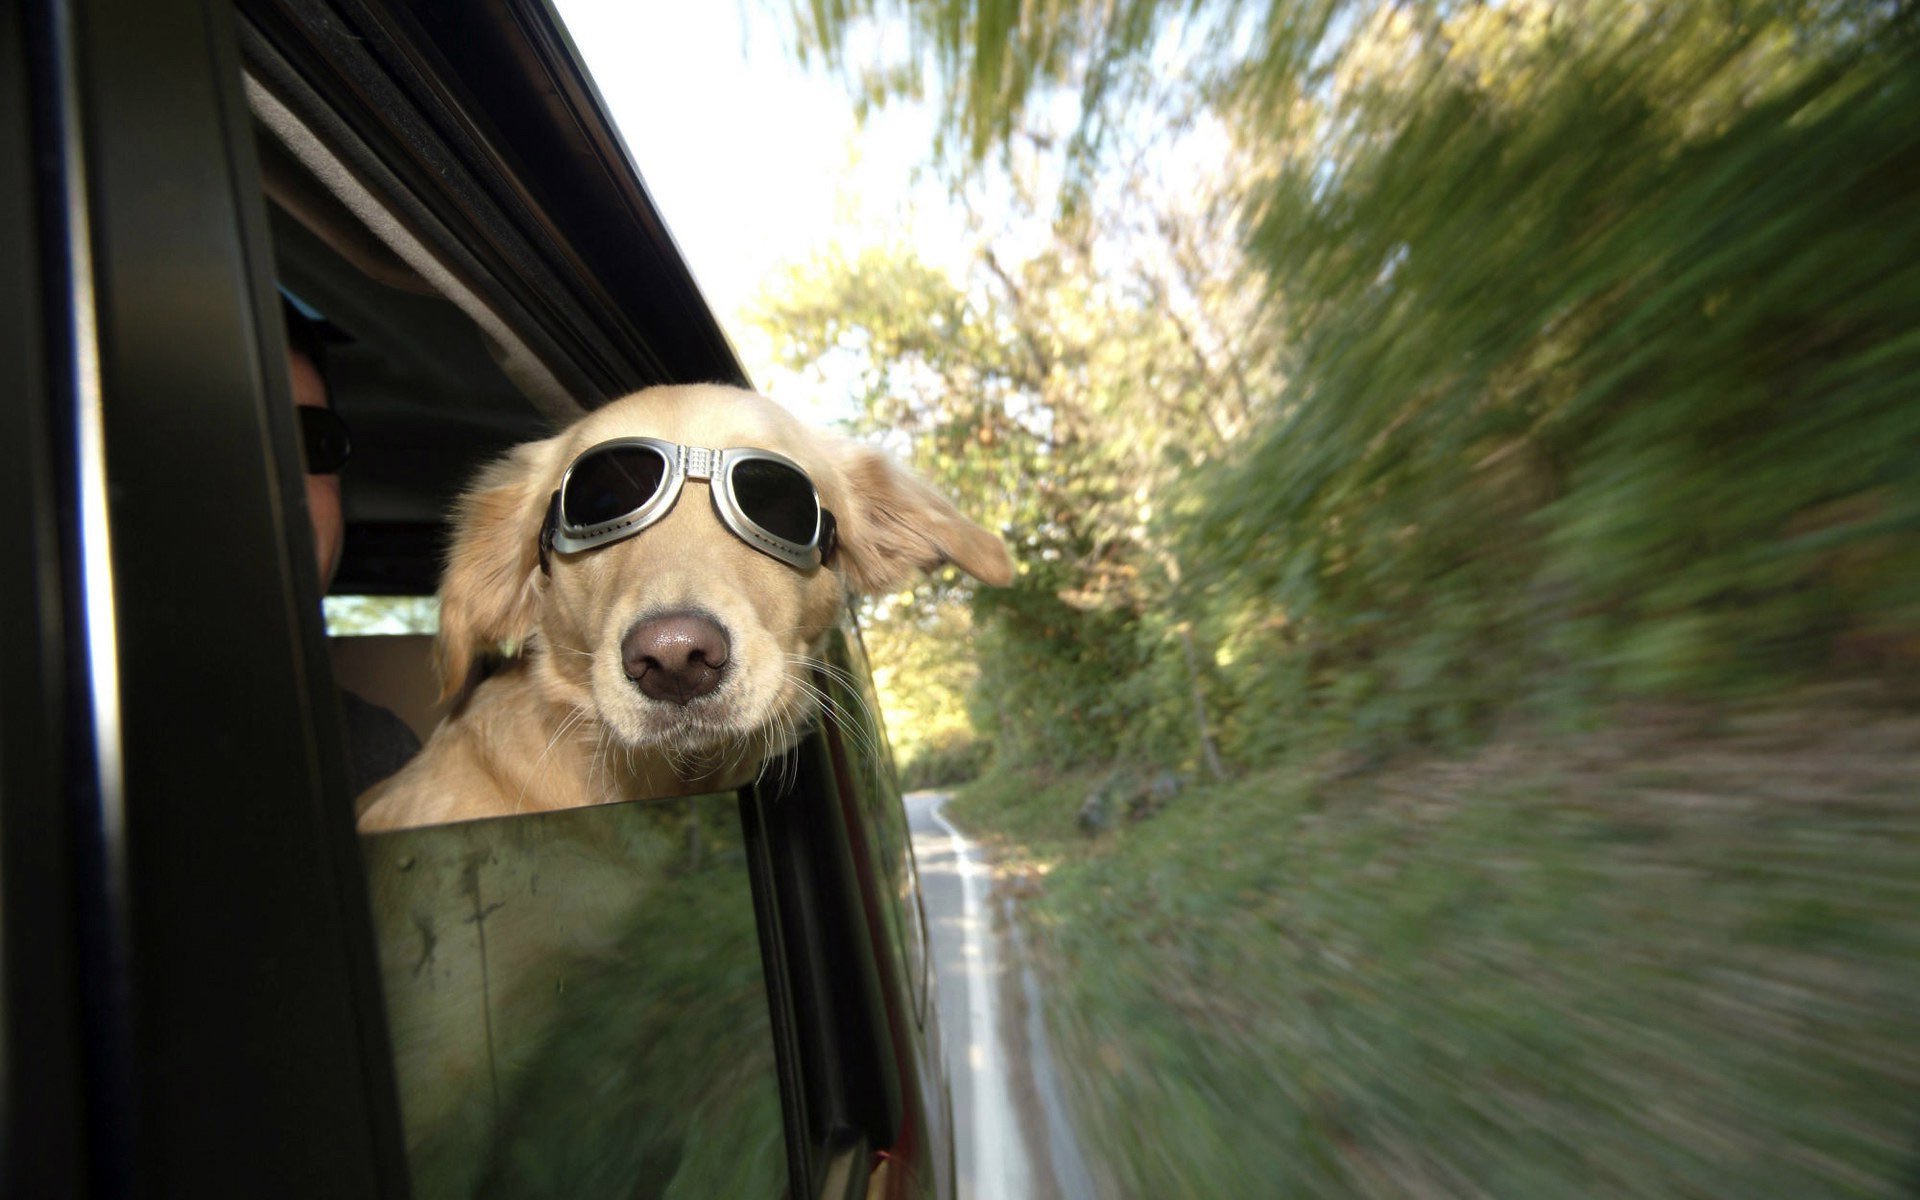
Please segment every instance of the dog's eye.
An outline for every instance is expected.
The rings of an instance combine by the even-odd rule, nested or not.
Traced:
[[[567,524],[577,527],[599,525],[633,512],[653,497],[660,487],[666,468],[665,458],[658,450],[643,446],[619,446],[600,451],[579,460],[572,469],[562,501],[563,514]]]
[[[746,459],[732,468],[731,486],[740,511],[765,531],[789,542],[807,544],[815,537],[819,520],[819,510],[811,483],[806,475],[783,464],[763,459]]]

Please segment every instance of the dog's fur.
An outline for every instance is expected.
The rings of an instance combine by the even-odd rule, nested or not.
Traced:
[[[518,651],[508,665],[472,690],[409,766],[359,799],[360,828],[372,831],[641,798],[700,793],[735,785],[795,739],[813,710],[809,658],[843,610],[847,591],[876,594],[898,588],[916,572],[950,562],[990,585],[1008,583],[1013,568],[1004,544],[880,452],[810,431],[785,411],[754,393],[715,385],[653,388],[606,405],[555,437],[519,447],[484,471],[456,508],[452,549],[442,579],[438,667],[449,693],[462,692],[481,658],[504,644]],[[804,467],[839,524],[838,550],[830,567],[802,572],[753,550],[718,522],[704,483],[689,481],[670,514],[634,537],[584,553],[552,556],[550,576],[540,569],[538,539],[550,495],[573,458],[589,446],[622,436],[650,436],[707,447],[749,446],[778,451]],[[676,611],[696,611],[716,619],[731,641],[729,665],[719,688],[685,707],[650,699],[625,674],[621,642],[644,619]]]

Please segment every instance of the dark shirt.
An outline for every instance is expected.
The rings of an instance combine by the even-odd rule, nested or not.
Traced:
[[[399,770],[420,750],[421,743],[410,727],[396,714],[341,688],[339,695],[345,721],[353,795],[358,796]]]

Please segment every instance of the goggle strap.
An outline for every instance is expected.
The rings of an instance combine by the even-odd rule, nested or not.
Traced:
[[[551,495],[545,516],[538,539],[538,551],[539,563],[542,574],[550,576],[550,562],[553,551],[554,539],[558,529],[561,513],[561,491],[557,488]]]
[[[822,566],[830,565],[834,553],[837,547],[837,523],[831,511],[822,506],[820,510],[820,530],[818,546]]]

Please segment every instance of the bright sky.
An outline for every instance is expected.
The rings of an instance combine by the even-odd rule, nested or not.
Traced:
[[[785,51],[784,4],[750,0],[555,0],[655,200],[711,305],[734,341],[754,379],[791,406],[821,420],[845,413],[837,397],[789,394],[796,385],[774,377],[768,349],[741,318],[759,292],[787,264],[806,259],[842,240],[857,245],[891,237],[907,238],[933,261],[958,266],[961,224],[935,185],[914,183],[915,168],[927,161],[933,120],[924,106],[893,104],[859,131],[848,91],[836,76],[800,67]]]

